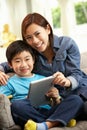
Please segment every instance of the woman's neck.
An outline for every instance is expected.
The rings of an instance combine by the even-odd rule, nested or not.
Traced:
[[[48,47],[44,53],[43,51],[43,55],[47,58],[48,62],[48,63],[52,63],[52,60],[55,55],[55,54],[52,47]]]

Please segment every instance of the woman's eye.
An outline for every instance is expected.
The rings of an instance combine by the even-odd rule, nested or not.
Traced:
[[[33,37],[29,36],[26,36],[25,39],[27,40],[29,40]]]
[[[31,37],[27,37],[26,40],[32,39],[31,38]]]
[[[37,32],[36,35],[37,36],[41,33],[39,32]]]
[[[29,59],[29,58],[25,60],[27,61],[31,60]]]

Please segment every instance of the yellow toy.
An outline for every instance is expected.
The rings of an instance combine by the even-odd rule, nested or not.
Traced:
[[[9,25],[8,24],[4,24],[3,26],[3,30],[1,34],[1,38],[3,43],[2,46],[2,47],[6,47],[12,42],[16,40],[16,35],[14,35],[11,31],[10,33]]]

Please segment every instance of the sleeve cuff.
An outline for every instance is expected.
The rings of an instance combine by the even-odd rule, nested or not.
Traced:
[[[4,72],[4,68],[0,65],[0,71]]]
[[[73,90],[77,88],[78,87],[78,83],[76,79],[74,77],[70,76],[66,77],[71,81],[71,89]]]

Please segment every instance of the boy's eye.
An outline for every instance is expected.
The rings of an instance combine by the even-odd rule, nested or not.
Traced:
[[[17,63],[21,61],[17,60],[14,62],[18,62]]]

